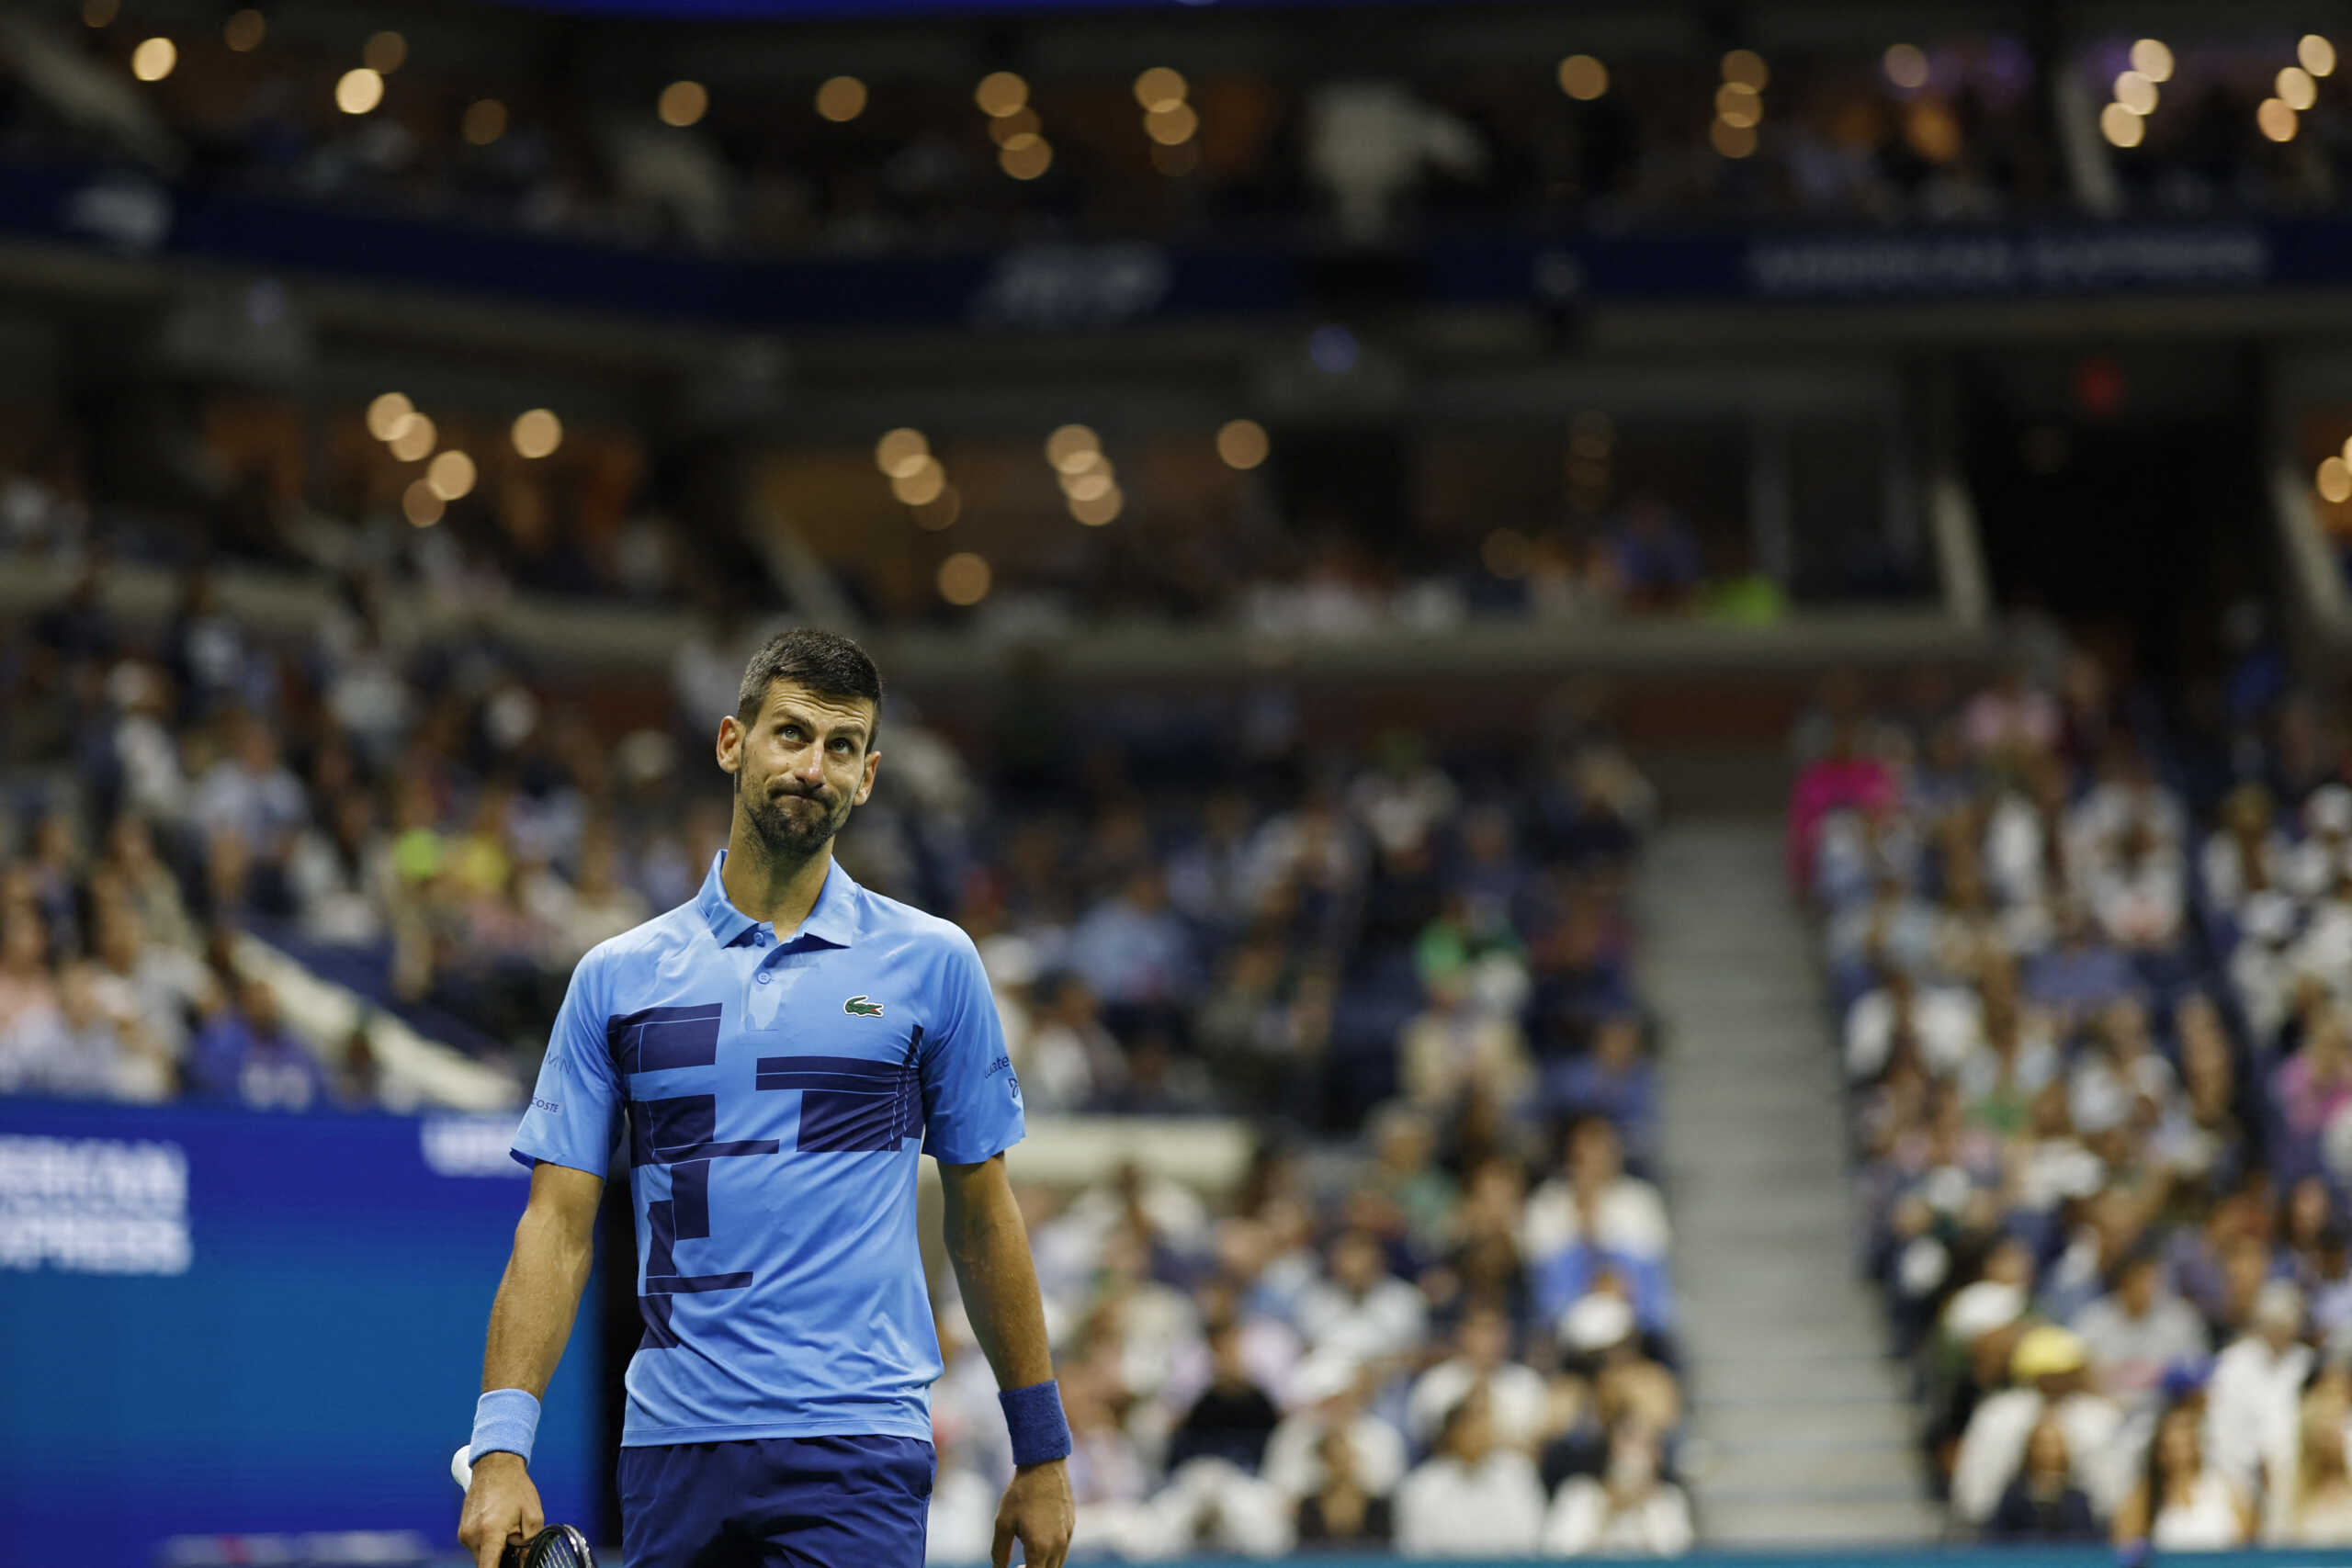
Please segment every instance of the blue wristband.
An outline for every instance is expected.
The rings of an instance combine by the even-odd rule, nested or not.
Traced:
[[[1008,1424],[1015,1465],[1023,1466],[1066,1458],[1072,1450],[1071,1436],[1059,1397],[1057,1381],[1049,1380],[1045,1382],[1000,1393],[999,1398]]]
[[[479,1397],[469,1448],[469,1463],[477,1463],[487,1454],[497,1450],[516,1453],[528,1465],[541,1409],[540,1401],[524,1389],[506,1388],[486,1392]]]

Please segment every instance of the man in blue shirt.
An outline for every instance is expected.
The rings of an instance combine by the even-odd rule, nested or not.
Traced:
[[[974,944],[956,926],[861,888],[831,859],[833,837],[875,784],[880,680],[869,659],[846,637],[804,629],[775,637],[746,667],[736,712],[719,720],[716,756],[735,788],[730,837],[693,900],[593,949],[576,967],[513,1153],[533,1169],[531,1195],[492,1310],[460,1538],[483,1568],[544,1522],[526,1469],[539,1396],[559,1360],[588,1269],[602,1182],[626,1126],[645,1336],[629,1367],[619,1482],[629,1568],[722,1568],[734,1564],[919,1568],[933,1471],[928,1387],[942,1371],[915,1227],[917,1162],[930,1153],[943,1178],[945,1240],[975,1331],[1001,1386],[1018,1467],[997,1517],[995,1559],[1001,1568],[1018,1538],[1033,1568],[1058,1568],[1072,1530],[1068,1447],[1032,1261],[1002,1156],[1023,1129],[1021,1097]]]

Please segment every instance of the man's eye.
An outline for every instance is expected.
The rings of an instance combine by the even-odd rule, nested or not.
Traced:
[[[798,726],[787,724],[780,727],[778,733],[781,737],[788,739],[797,739],[801,733]]]

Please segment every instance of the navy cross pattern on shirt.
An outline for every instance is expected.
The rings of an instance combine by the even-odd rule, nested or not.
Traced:
[[[646,1208],[649,1248],[639,1302],[647,1330],[644,1345],[651,1348],[670,1348],[681,1343],[671,1324],[674,1295],[741,1290],[753,1280],[751,1271],[700,1275],[680,1273],[673,1256],[678,1242],[708,1238],[710,1231],[709,1186],[711,1159],[778,1153],[780,1143],[774,1139],[718,1141],[716,1135],[716,1096],[708,1093],[630,1101],[631,1166],[666,1165],[671,1176],[671,1198],[650,1201]],[[607,1041],[621,1074],[715,1066],[722,1011],[720,1005],[651,1008],[607,1021]]]
[[[829,1055],[762,1056],[757,1062],[756,1089],[799,1092],[802,1096],[796,1149],[800,1153],[896,1152],[904,1137],[919,1135],[923,1126],[915,1061],[924,1033],[919,1025],[913,1030],[903,1060],[897,1062]]]

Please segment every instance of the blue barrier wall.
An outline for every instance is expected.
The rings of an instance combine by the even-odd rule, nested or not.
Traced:
[[[458,1504],[447,1462],[469,1428],[489,1304],[528,1187],[504,1150],[512,1119],[262,1114],[193,1107],[139,1109],[0,1100],[0,1565],[150,1568],[168,1537],[333,1530],[410,1531],[436,1545],[450,1540]],[[594,1308],[582,1316],[553,1387],[533,1469],[552,1517],[588,1517],[602,1434]]]

